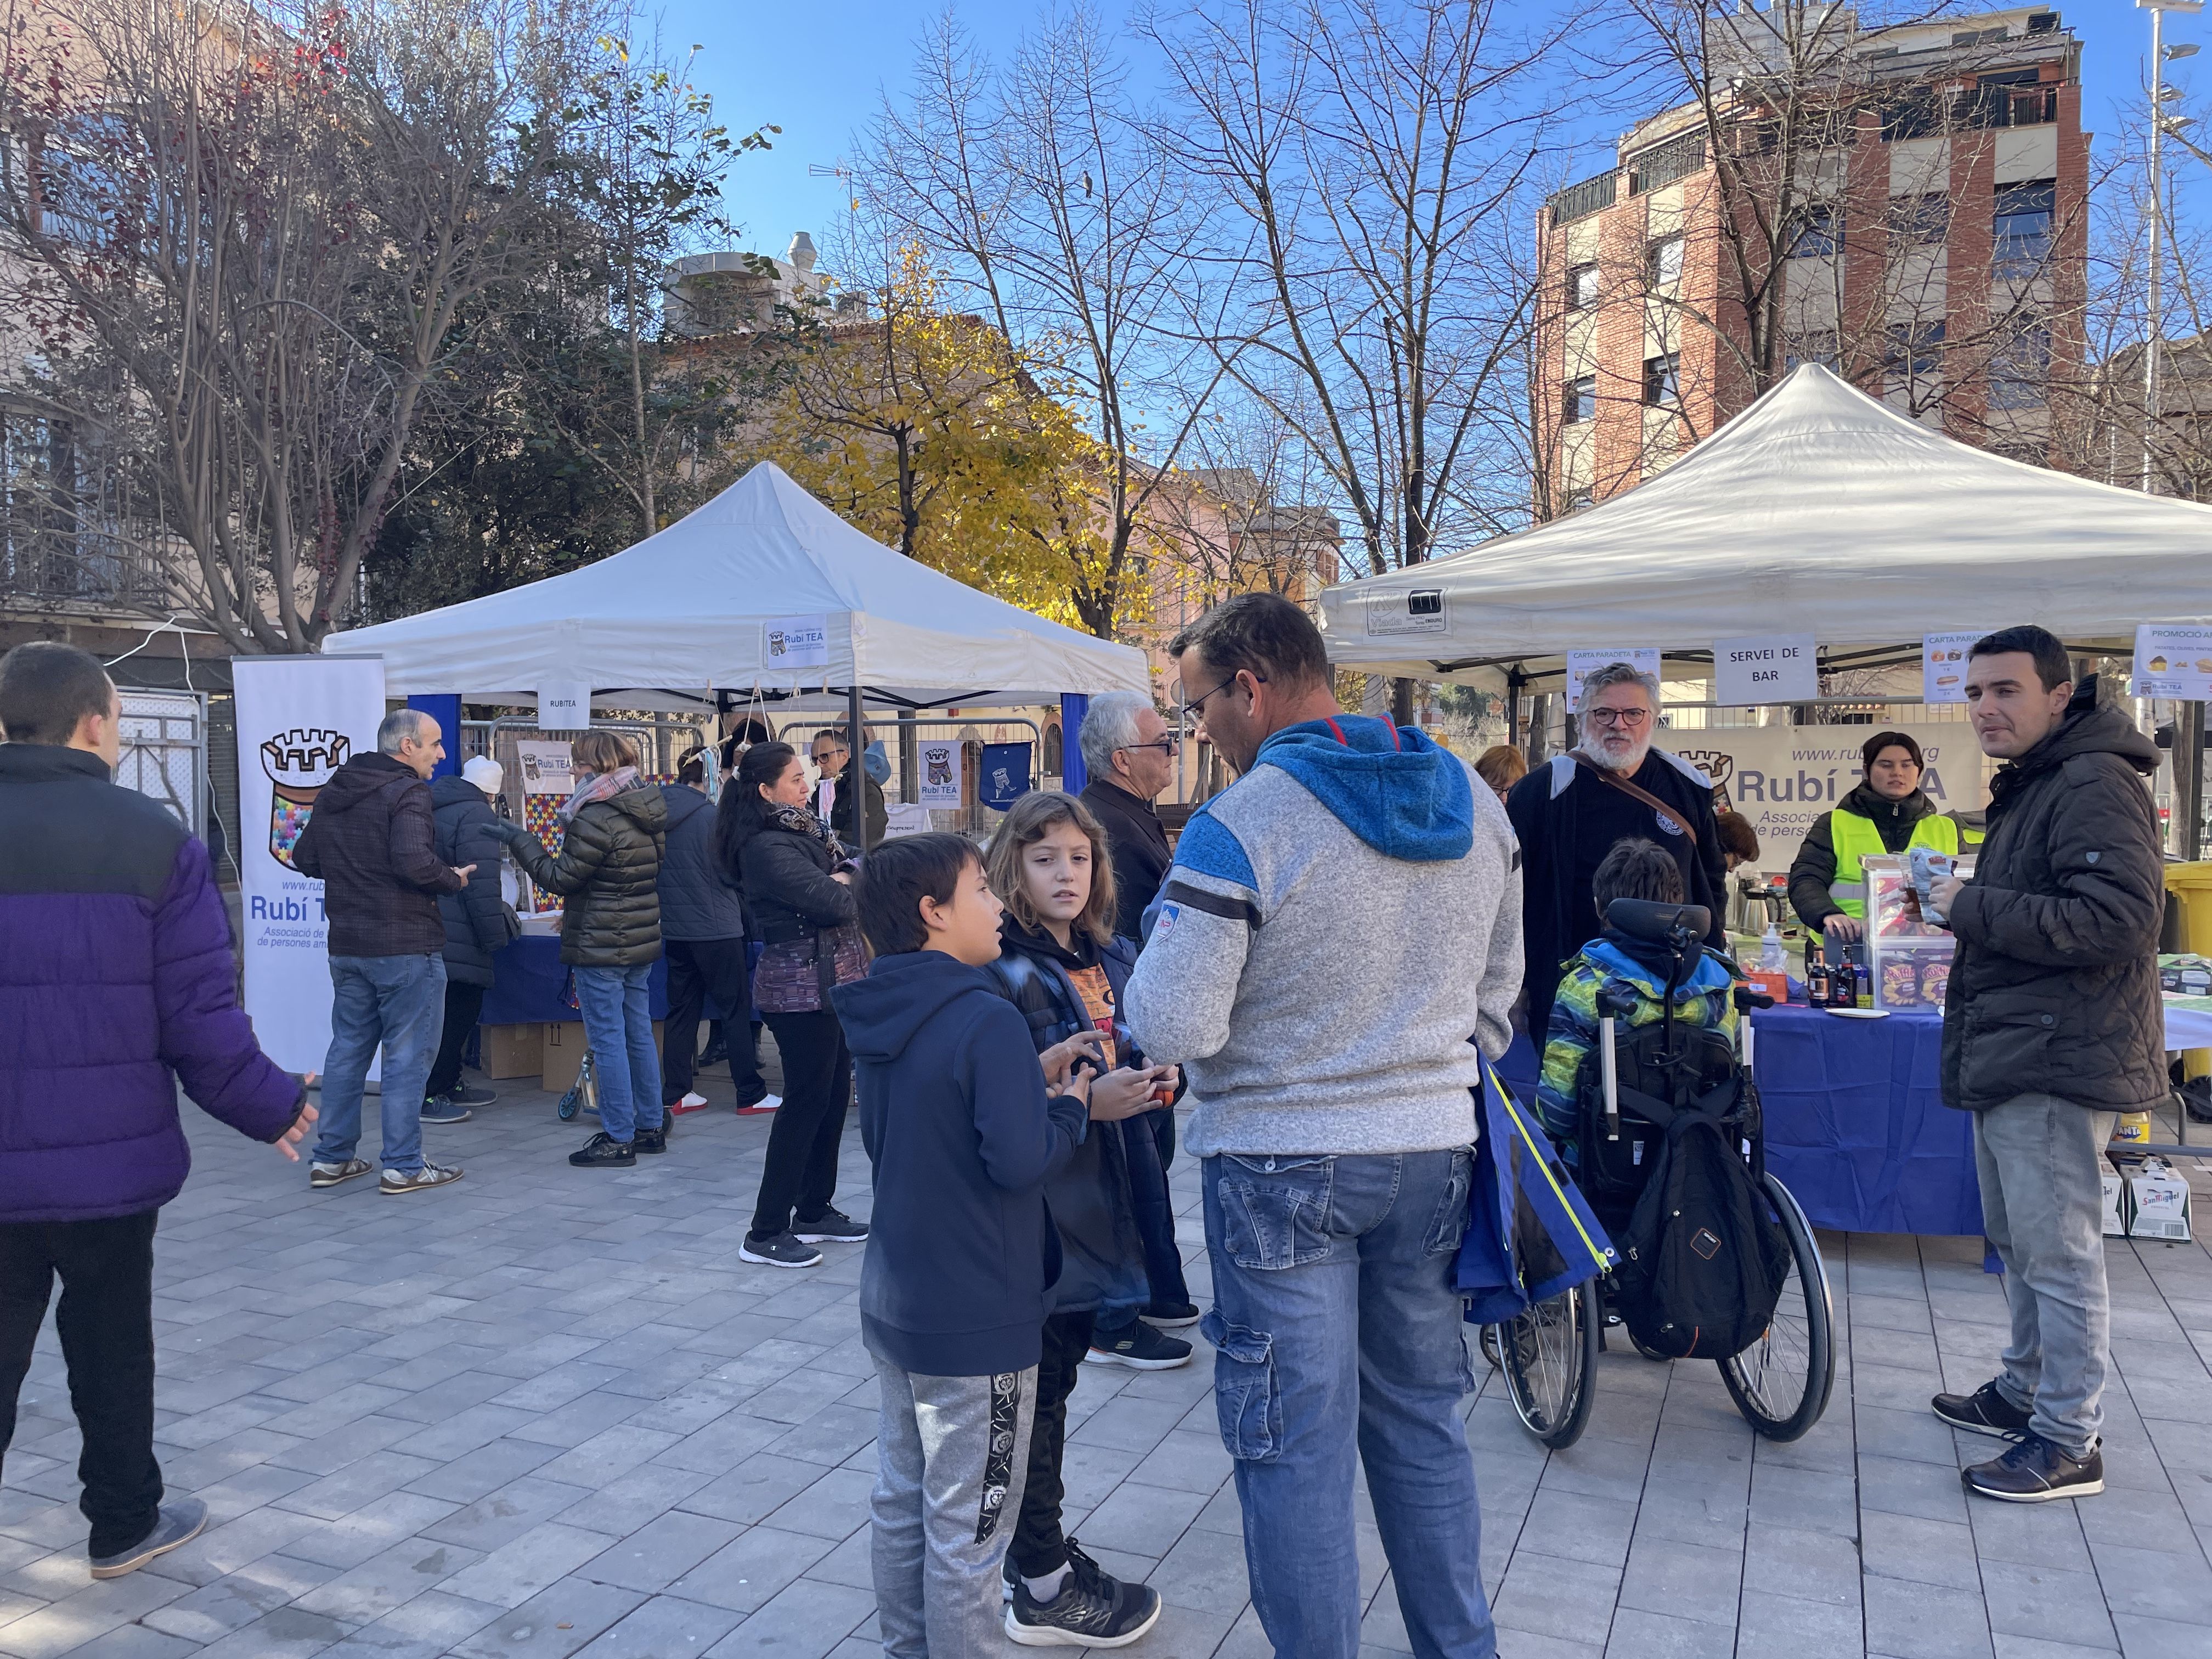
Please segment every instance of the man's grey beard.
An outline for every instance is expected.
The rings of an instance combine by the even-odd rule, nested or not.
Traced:
[[[1594,743],[1585,747],[1583,753],[1595,764],[1622,775],[1631,775],[1638,770],[1650,753],[1650,741],[1646,739],[1636,743],[1630,750],[1620,755],[1609,753],[1603,746]]]

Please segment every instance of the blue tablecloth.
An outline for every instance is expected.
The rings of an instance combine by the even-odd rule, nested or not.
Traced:
[[[479,1024],[491,1025],[580,1020],[581,1015],[562,1000],[569,969],[561,963],[559,937],[525,934],[516,939],[493,957],[494,984],[486,992]],[[653,963],[650,984],[651,1015],[655,1019],[665,1019],[668,1007],[665,959]]]
[[[1853,1019],[1791,1005],[1753,1013],[1755,1072],[1765,1115],[1766,1163],[1798,1200],[1815,1227],[1870,1232],[1980,1236],[1983,1226],[1969,1115],[1942,1105],[1939,1083],[1942,1019],[1933,1012],[1895,1012],[1881,1019]]]
[[[1944,1107],[1938,1093],[1942,1018],[1931,1013],[1895,1012],[1881,1019],[1857,1020],[1787,1005],[1753,1013],[1755,1071],[1765,1111],[1766,1162],[1801,1203],[1816,1228],[1870,1232],[1980,1236],[1983,1227],[1969,1115]],[[1535,1047],[1519,1036],[1498,1069],[1517,1092],[1533,1092],[1540,1062]]]

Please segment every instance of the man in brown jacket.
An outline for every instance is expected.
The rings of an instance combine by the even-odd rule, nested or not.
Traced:
[[[473,865],[457,870],[435,857],[434,808],[427,780],[445,752],[438,723],[420,711],[403,709],[386,715],[378,730],[378,752],[349,760],[320,791],[293,854],[295,868],[323,882],[333,995],[331,1041],[322,1080],[321,1129],[311,1170],[311,1187],[333,1187],[370,1172],[374,1166],[354,1155],[361,1133],[367,1068],[381,1044],[382,1192],[398,1194],[447,1184],[464,1172],[429,1164],[422,1155],[420,1116],[429,1067],[442,1031],[445,928],[435,896],[465,890]]]

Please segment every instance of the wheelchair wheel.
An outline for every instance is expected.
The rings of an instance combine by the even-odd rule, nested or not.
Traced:
[[[1596,1285],[1593,1279],[1530,1308],[1515,1322],[1495,1328],[1502,1372],[1515,1410],[1528,1431],[1554,1449],[1572,1445],[1586,1428],[1592,1407],[1594,1374],[1600,1346],[1601,1315]]]
[[[1770,1325],[1759,1341],[1735,1357],[1717,1362],[1726,1386],[1737,1407],[1759,1434],[1781,1443],[1803,1436],[1823,1414],[1833,1382],[1834,1356],[1830,1290],[1812,1231],[1796,1200],[1771,1171],[1764,1178],[1770,1205],[1787,1235],[1793,1261]]]

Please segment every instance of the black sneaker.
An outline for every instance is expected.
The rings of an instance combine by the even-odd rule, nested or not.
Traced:
[[[158,1506],[156,1522],[149,1534],[130,1548],[107,1556],[90,1558],[89,1570],[93,1579],[107,1579],[125,1576],[197,1536],[205,1526],[209,1514],[204,1501],[189,1497]]]
[[[1959,1429],[2016,1441],[2027,1433],[2032,1413],[2011,1404],[1992,1381],[1970,1395],[1939,1394],[1931,1400],[1931,1407],[1939,1419]]]
[[[869,1224],[845,1215],[832,1206],[819,1218],[812,1220],[798,1219],[791,1235],[803,1244],[816,1244],[827,1242],[850,1243],[865,1242],[869,1235]]]
[[[420,1116],[421,1123],[431,1125],[451,1125],[469,1121],[472,1115],[468,1109],[457,1103],[453,1096],[440,1096],[426,1098]]]
[[[634,1143],[617,1142],[605,1132],[594,1134],[583,1148],[569,1155],[568,1161],[572,1166],[582,1168],[606,1168],[619,1169],[634,1167],[636,1155]]]
[[[1140,1316],[1143,1322],[1162,1329],[1180,1329],[1196,1324],[1200,1317],[1200,1310],[1194,1304],[1187,1303],[1156,1303],[1147,1305],[1142,1311]]]
[[[450,1097],[455,1104],[474,1108],[494,1103],[499,1097],[496,1091],[485,1088],[469,1086],[459,1086],[450,1091]]]
[[[1146,1585],[1124,1583],[1106,1572],[1070,1539],[1066,1545],[1070,1570],[1057,1597],[1040,1605],[1018,1577],[1004,1622],[1005,1633],[1016,1644],[1031,1646],[1062,1645],[1088,1648],[1117,1648],[1129,1645],[1145,1636],[1159,1619],[1162,1605],[1158,1593]]]
[[[747,1261],[783,1268],[806,1268],[820,1264],[823,1259],[821,1252],[811,1245],[802,1243],[789,1232],[768,1240],[756,1240],[749,1237],[741,1242],[739,1253],[741,1259]]]
[[[1961,1473],[1962,1482],[1968,1492],[1990,1498],[2014,1503],[2035,1503],[2100,1494],[2105,1490],[2100,1445],[2094,1444],[2078,1460],[2041,1436],[2031,1432],[1994,1461],[1966,1468]]]
[[[1140,1319],[1109,1341],[1094,1339],[1083,1363],[1098,1364],[1118,1364],[1140,1370],[1154,1370],[1177,1368],[1188,1362],[1193,1351],[1189,1341],[1164,1335]]]
[[[659,1154],[665,1152],[670,1131],[672,1127],[672,1117],[664,1108],[664,1117],[660,1125],[649,1128],[640,1125],[634,1129],[633,1149],[638,1155]]]

